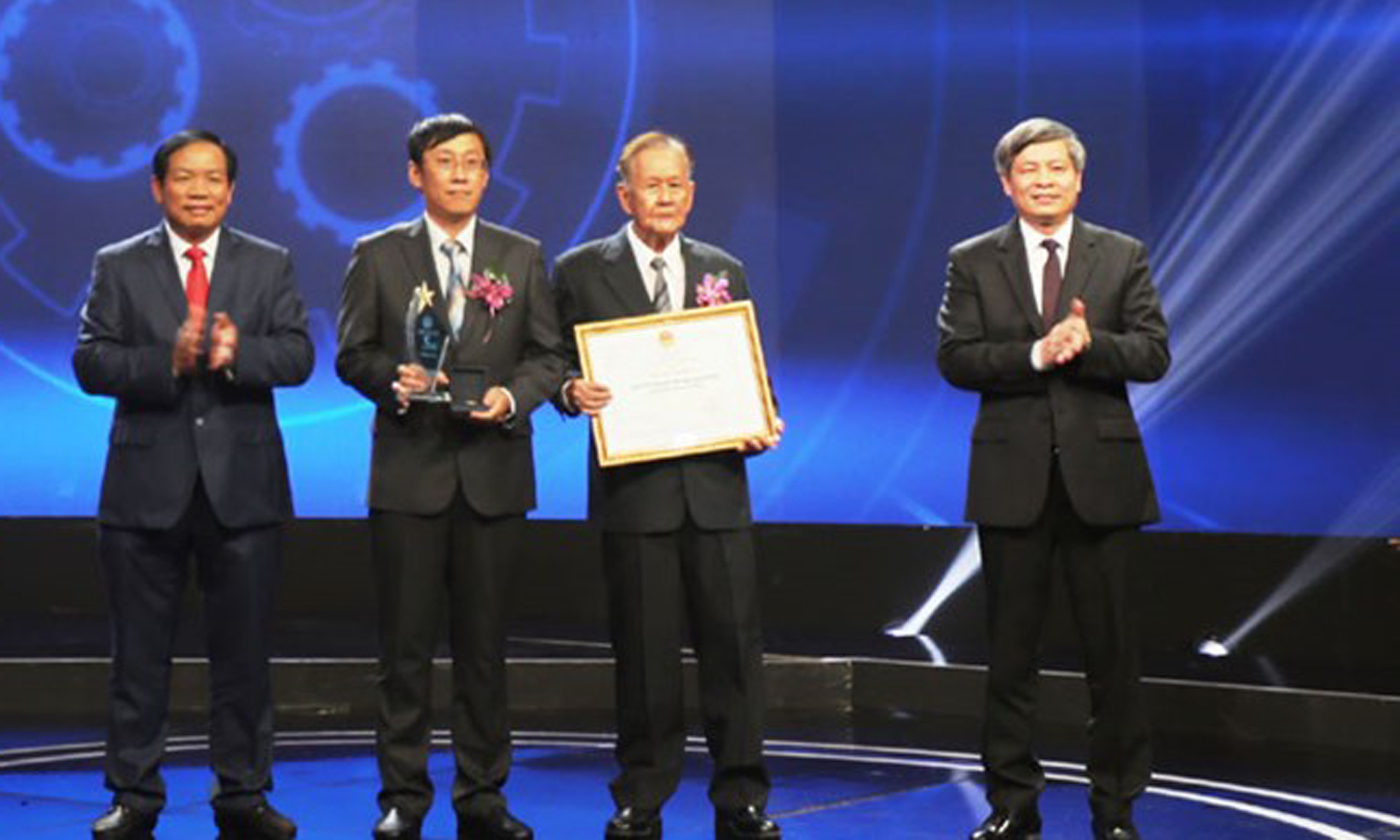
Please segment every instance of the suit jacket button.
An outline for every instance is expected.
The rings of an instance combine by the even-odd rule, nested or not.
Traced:
[[[197,417],[194,422],[196,427],[203,427],[205,420],[203,417]]]

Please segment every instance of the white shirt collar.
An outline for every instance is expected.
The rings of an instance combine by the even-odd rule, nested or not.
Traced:
[[[426,212],[423,217],[430,239],[431,246],[436,257],[441,255],[440,247],[451,238]],[[466,226],[455,238],[469,253],[473,249],[478,217],[474,213]]]
[[[183,286],[193,263],[184,254],[193,245],[178,235],[167,220],[163,220],[166,236],[173,252],[178,275]],[[208,280],[212,284],[214,265],[222,230],[222,226],[215,229],[199,246],[204,253],[204,264]]]
[[[466,259],[458,264],[464,282],[468,281],[467,275],[471,273],[471,263],[478,217],[474,213],[465,228],[455,237],[450,237],[426,212],[423,217],[430,241],[432,258],[436,269],[439,288],[445,296],[450,294],[448,284],[452,269],[447,255],[442,252],[441,247],[452,238],[463,246]]]
[[[1062,266],[1067,262],[1071,237],[1074,225],[1074,217],[1072,213],[1053,234],[1047,235],[1041,232],[1028,223],[1024,218],[1018,218],[1021,233],[1028,253],[1034,253],[1042,251],[1041,244],[1045,239],[1053,239],[1059,246],[1060,259]]]
[[[626,228],[627,235],[631,246],[640,264],[649,267],[651,262],[658,254],[637,235],[634,223],[629,223]],[[680,245],[681,235],[677,234],[659,254],[666,262],[668,270],[674,273],[683,273],[683,261],[681,256]]]

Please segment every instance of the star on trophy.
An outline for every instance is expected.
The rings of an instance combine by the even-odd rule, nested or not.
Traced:
[[[406,310],[405,321],[405,346],[408,350],[410,363],[417,363],[427,371],[431,383],[427,391],[409,395],[410,402],[447,403],[452,399],[447,392],[438,390],[437,384],[438,374],[443,368],[452,340],[449,328],[434,308],[434,290],[425,281],[415,288]]]

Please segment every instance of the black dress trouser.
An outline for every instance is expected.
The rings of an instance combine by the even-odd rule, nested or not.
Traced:
[[[509,581],[523,531],[524,516],[484,517],[472,510],[458,493],[445,511],[427,516],[374,509],[369,516],[379,612],[380,659],[378,671],[379,706],[376,738],[381,784],[378,802],[384,812],[394,807],[421,818],[430,807],[434,793],[427,766],[431,732],[431,675],[442,609],[447,606],[452,660],[451,726],[456,770],[452,799],[457,814],[483,813],[501,805],[511,760],[505,661],[505,615]]]
[[[992,808],[1019,811],[1033,807],[1045,783],[1044,773],[1033,752],[1032,737],[1037,698],[1040,638],[1050,598],[1054,566],[1059,565],[1082,648],[1091,704],[1088,769],[1091,805],[1095,817],[1110,824],[1128,815],[1134,798],[1141,794],[1149,781],[1151,760],[1149,722],[1141,685],[1138,635],[1128,593],[1128,567],[1139,530],[1135,528],[1096,528],[1077,517],[1057,467],[1052,472],[1046,507],[1038,521],[1027,528],[978,527],[987,597],[990,656],[982,750]]]
[[[714,767],[708,795],[717,809],[766,804],[771,785],[762,754],[764,700],[761,629],[755,559],[750,528],[710,531],[688,524],[678,531],[650,534],[604,533],[604,564],[609,594],[611,634],[617,661],[617,757],[621,770],[610,786],[616,804],[657,810],[676,791],[681,775],[686,736],[682,684],[682,621],[688,616],[698,668],[703,729]]]
[[[210,709],[209,734],[211,765],[216,777],[214,807],[235,809],[256,805],[271,786],[273,715],[269,665],[270,629],[280,557],[279,525],[234,530],[223,527],[215,517],[201,482],[197,482],[189,508],[172,528],[159,530],[127,529],[104,525],[99,530],[99,554],[109,601],[112,659],[105,782],[117,802],[144,812],[160,811],[167,797],[159,769],[167,738],[171,663],[181,603],[193,558],[204,603],[206,647],[210,662]]]

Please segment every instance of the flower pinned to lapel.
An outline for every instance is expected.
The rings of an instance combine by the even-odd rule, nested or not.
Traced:
[[[468,298],[481,301],[493,318],[512,300],[514,291],[507,275],[503,272],[499,273],[492,269],[488,268],[471,276],[469,288],[466,293]]]
[[[479,301],[487,309],[492,321],[482,339],[483,343],[489,341],[496,316],[513,299],[514,291],[507,274],[488,268],[480,272],[472,275],[466,293],[467,298]]]
[[[729,290],[729,280],[727,271],[722,271],[717,275],[706,273],[696,288],[696,299],[698,307],[707,307],[727,304],[732,302],[732,296]]]

